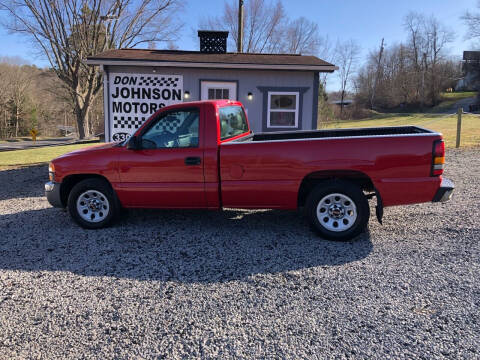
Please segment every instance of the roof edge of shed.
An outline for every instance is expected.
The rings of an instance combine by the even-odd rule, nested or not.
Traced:
[[[100,66],[146,66],[169,67],[192,68],[204,68],[227,69],[239,69],[262,70],[283,70],[306,71],[332,72],[339,69],[334,65],[312,65],[290,64],[281,64],[237,63],[211,62],[169,61],[147,60],[140,60],[134,59],[130,60],[124,59],[120,60],[90,57],[86,61],[87,65]]]

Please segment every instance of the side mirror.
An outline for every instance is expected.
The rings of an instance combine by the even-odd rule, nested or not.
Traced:
[[[138,150],[139,148],[139,142],[137,136],[131,136],[127,143],[127,147],[125,147],[129,150]]]

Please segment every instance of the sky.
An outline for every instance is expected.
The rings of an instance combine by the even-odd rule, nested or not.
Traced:
[[[303,16],[318,24],[321,36],[327,36],[331,41],[355,39],[362,49],[361,61],[365,60],[370,50],[378,49],[383,36],[387,47],[404,40],[406,36],[403,26],[403,20],[408,11],[414,11],[429,15],[435,15],[440,21],[448,26],[456,35],[455,40],[450,46],[450,54],[461,57],[463,51],[471,48],[471,41],[465,39],[466,29],[460,17],[467,10],[476,11],[477,0],[326,0],[282,0],[288,16],[293,19]],[[199,46],[196,31],[201,20],[213,16],[221,15],[225,1],[236,2],[238,0],[184,0],[184,8],[182,18],[185,23],[177,45],[180,50],[198,50]],[[0,33],[0,57],[7,56],[18,56],[30,63],[41,67],[48,66],[47,62],[43,59],[33,50],[29,41],[19,35],[11,34],[2,29]],[[330,92],[339,88],[335,74],[329,76],[327,88]],[[4,15],[0,14],[0,20]]]

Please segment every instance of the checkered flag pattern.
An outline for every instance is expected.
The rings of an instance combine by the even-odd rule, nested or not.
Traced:
[[[179,127],[183,124],[184,120],[176,116],[167,116],[166,118],[160,119],[156,125],[155,126],[155,130],[157,130],[163,132],[169,132],[173,134],[177,132],[178,127]]]
[[[113,119],[113,127],[116,129],[138,129],[144,122],[146,118],[145,117],[127,116],[114,116]]]
[[[139,86],[160,86],[171,87],[176,88],[178,83],[179,79],[178,77],[168,77],[148,76],[141,76],[140,79]]]

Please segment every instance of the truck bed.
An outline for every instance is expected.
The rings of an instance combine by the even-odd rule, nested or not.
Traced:
[[[220,147],[220,174],[222,194],[222,202],[225,207],[247,208],[256,207],[294,209],[297,205],[299,188],[305,179],[327,177],[336,172],[352,174],[370,179],[374,187],[381,195],[384,206],[400,205],[431,201],[440,185],[441,178],[431,176],[432,158],[432,148],[435,140],[441,140],[441,135],[433,131],[414,126],[403,126],[399,127],[388,127],[285,132],[251,134],[245,137],[222,143]]]
[[[399,126],[397,127],[357,128],[355,129],[350,128],[344,129],[319,130],[313,131],[287,131],[263,133],[253,134],[249,136],[241,138],[235,141],[242,142],[246,141],[250,142],[269,141],[294,140],[311,139],[330,138],[372,137],[383,136],[422,135],[420,134],[428,135],[437,134],[430,130],[415,126]]]

